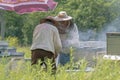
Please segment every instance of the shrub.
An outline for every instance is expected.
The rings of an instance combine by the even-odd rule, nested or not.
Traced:
[[[13,47],[11,46],[17,47],[18,45],[18,38],[16,37],[12,37],[10,36],[6,38],[6,40],[9,44],[9,46],[10,46]]]

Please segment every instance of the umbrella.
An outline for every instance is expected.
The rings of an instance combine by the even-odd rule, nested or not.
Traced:
[[[5,10],[14,11],[18,13],[18,14],[22,14],[27,13],[39,11],[47,11],[54,10],[57,5],[57,2],[55,2],[52,0],[0,0],[0,9]]]

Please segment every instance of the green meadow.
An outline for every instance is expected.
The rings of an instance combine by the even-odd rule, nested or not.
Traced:
[[[79,68],[76,64],[78,63],[74,63],[73,64],[72,59],[70,63],[63,66],[58,65],[57,69],[56,74],[51,74],[51,65],[48,60],[48,63],[47,61],[48,67],[47,71],[45,71],[42,67],[40,68],[39,64],[35,66],[31,66],[31,62],[29,61],[18,60],[18,61],[14,66],[13,63],[10,63],[10,59],[5,57],[4,57],[0,59],[0,80],[120,80],[120,63],[119,61],[105,60],[104,60],[100,57],[96,59],[96,65],[92,67],[92,70],[88,71],[86,71],[87,63],[84,59],[79,61],[80,63]],[[29,47],[18,47],[17,51],[21,51],[25,53],[25,58],[30,58],[30,54]],[[73,67],[77,66],[77,69]],[[14,68],[11,68],[12,67]]]

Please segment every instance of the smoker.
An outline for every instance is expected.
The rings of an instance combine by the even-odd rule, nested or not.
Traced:
[[[110,55],[120,55],[120,32],[111,32],[106,34],[107,36],[107,54]]]

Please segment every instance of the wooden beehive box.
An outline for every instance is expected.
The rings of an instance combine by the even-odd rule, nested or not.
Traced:
[[[107,54],[110,55],[120,55],[120,32],[114,32],[110,33],[107,33]]]

